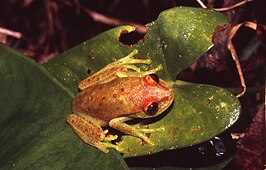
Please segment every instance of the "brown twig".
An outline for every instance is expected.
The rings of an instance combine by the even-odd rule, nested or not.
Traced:
[[[104,15],[97,12],[91,10],[87,8],[83,8],[85,12],[91,16],[94,20],[94,21],[99,22],[110,25],[114,26],[127,25],[131,25],[137,28],[136,32],[137,30],[140,33],[146,33],[146,27],[143,25],[137,23],[125,21],[110,17]]]
[[[232,40],[239,28],[244,25],[245,26],[254,29],[252,30],[256,30],[257,24],[250,22],[243,22],[233,27],[229,34],[228,43],[227,42],[227,47],[229,50],[233,59],[235,62],[239,76],[241,85],[243,88],[242,92],[235,97],[239,97],[243,96],[246,91],[246,85],[241,66],[234,46]],[[235,8],[243,5],[249,2],[254,1],[252,0],[245,0],[231,6],[222,8],[212,8],[213,10],[220,11],[224,11],[231,10]],[[201,7],[207,9],[205,8],[209,8],[200,0],[197,0]]]
[[[214,10],[219,11],[226,11],[231,10],[238,7],[243,5],[249,2],[252,2],[254,0],[246,0],[242,1],[231,6],[222,8],[213,8]]]
[[[249,2],[251,2],[254,0],[244,0],[240,2],[228,7],[218,8],[210,8],[216,11],[226,11],[231,10],[235,8],[243,5]],[[197,1],[202,8],[206,9],[209,7],[205,6],[205,5],[201,0],[197,0]]]
[[[0,34],[2,34],[14,37],[15,38],[20,39],[22,36],[23,35],[19,32],[14,31],[0,27]]]
[[[197,1],[202,8],[207,9],[208,8],[201,0],[197,0]]]
[[[246,86],[243,74],[239,60],[234,46],[232,40],[236,33],[239,29],[241,26],[245,26],[250,28],[254,30],[256,30],[257,24],[252,22],[247,21],[239,24],[233,27],[229,34],[229,37],[227,46],[231,53],[233,60],[235,61],[238,72],[240,79],[241,85],[243,88],[242,92],[235,97],[241,97],[246,91]]]

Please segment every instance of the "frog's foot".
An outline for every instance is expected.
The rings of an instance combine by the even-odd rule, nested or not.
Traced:
[[[125,57],[122,58],[108,65],[109,66],[117,66],[124,65],[139,64],[147,64],[147,65],[151,64],[151,60],[149,59],[135,59],[134,57],[138,52],[137,48],[136,50],[135,48],[132,52]]]
[[[139,128],[138,130],[145,133],[151,133],[165,131],[165,127],[163,126],[159,128],[147,129],[149,128],[141,128],[139,126],[136,128]]]
[[[134,58],[134,57],[138,52],[137,48],[136,50],[135,48],[133,51],[126,56],[115,61],[107,65],[101,70],[99,71],[104,71],[108,69],[119,67],[127,65],[140,64],[147,64],[147,65],[151,64],[151,60],[149,59],[142,59]],[[137,68],[133,66],[131,67],[127,67],[134,70]]]
[[[87,143],[97,148],[103,152],[106,153],[110,152],[109,151],[109,149],[115,149],[119,152],[122,152],[123,150],[123,149],[116,145],[111,143],[112,141],[117,139],[119,137],[116,135],[109,135],[111,134],[107,135],[106,136],[103,141],[101,141],[91,144],[92,143]],[[105,129],[104,134],[107,134],[108,132],[108,130],[106,130]]]
[[[107,135],[108,131],[107,129],[105,130],[104,131],[105,136],[106,135],[104,139],[104,141],[109,142],[111,142],[117,139],[118,137],[118,135],[114,135],[110,134]]]
[[[165,128],[164,127],[160,127],[160,128],[151,129],[143,128],[136,128],[135,131],[137,132],[134,132],[138,135],[136,136],[139,137],[151,146],[155,145],[154,144],[154,142],[148,138],[146,134],[148,133],[152,133],[157,132],[165,131]]]
[[[151,64],[151,60],[149,59],[143,60],[145,59],[136,59],[132,57],[138,53],[138,50],[135,49],[127,56],[116,61],[117,62],[111,63],[113,64],[121,66],[127,69],[130,69],[136,71],[137,73],[132,72],[128,71],[118,71],[117,74],[118,77],[144,77],[144,76],[149,74],[153,74],[163,69],[162,65],[158,65],[156,68],[146,71],[141,71],[141,68],[135,66],[134,64],[147,64],[147,65]]]
[[[96,145],[97,148],[106,153],[110,152],[109,151],[109,149],[112,149],[110,148],[115,149],[119,152],[122,152],[124,150],[122,148],[114,144],[106,142],[100,142],[100,147],[99,149],[99,145],[98,148]],[[100,148],[106,148],[106,150],[101,150]]]
[[[71,126],[76,133],[82,140],[84,142],[87,144],[88,144],[97,148],[103,152],[107,153],[109,151],[108,148],[113,148],[119,151],[120,152],[123,150],[116,145],[111,143],[110,142],[112,141],[116,139],[117,139],[117,135],[105,135],[109,132],[107,130],[103,131],[99,125],[91,119],[90,121],[85,120],[85,119],[74,114],[72,114],[67,117],[67,121]]]
[[[117,72],[121,72],[123,78],[124,77],[143,77],[143,73],[142,73],[140,68],[137,67],[133,64],[144,64],[148,65],[152,63],[150,59],[136,59],[132,57],[137,54],[138,50],[135,49],[129,54],[125,57],[115,61],[107,65],[103,68],[92,75],[81,81],[80,82],[78,86],[80,90],[83,90],[87,88],[96,84],[100,84],[108,82],[118,77]],[[128,71],[128,69],[133,70],[136,72],[130,71]],[[148,72],[145,74],[149,74]],[[122,72],[127,72],[125,73]]]
[[[118,135],[114,135],[108,134],[107,136],[108,131],[107,129],[103,131],[105,132],[104,133],[106,136],[104,139],[104,141],[100,142],[102,146],[105,146],[107,148],[111,148],[115,149],[120,152],[124,151],[123,150],[123,149],[114,144],[110,143],[113,141],[117,139],[118,137]]]
[[[140,71],[140,68],[137,67],[133,65],[126,65],[122,67],[124,67],[132,69],[136,71],[137,72],[123,71],[119,71],[116,73],[117,77],[121,77],[119,78],[126,77],[143,77],[150,74],[154,74],[159,71],[163,69],[162,65],[161,64],[159,65],[155,68],[147,71]]]
[[[107,65],[106,67],[110,69],[110,68],[115,67],[120,67],[133,70],[137,72],[138,73],[122,70],[121,71],[117,70],[117,76],[120,77],[144,77],[144,76],[149,74],[153,74],[163,69],[162,65],[158,65],[156,68],[146,71],[141,71],[141,68],[135,66],[134,64],[147,64],[147,65],[151,64],[151,60],[149,59],[136,59],[132,57],[138,53],[138,50],[136,49],[135,48],[132,52],[125,57],[118,60],[114,62]]]
[[[122,148],[114,144],[106,142],[98,142],[93,145],[93,146],[97,148],[103,152],[106,153],[110,152],[109,151],[109,149],[115,149],[119,152],[122,152],[123,150]]]
[[[163,127],[158,128],[154,129],[151,129],[141,128],[137,126],[132,126],[125,123],[123,123],[127,121],[132,119],[131,118],[123,117],[119,117],[121,118],[116,118],[111,120],[109,123],[110,127],[111,127],[118,130],[122,132],[139,138],[143,140],[151,146],[155,145],[154,144],[154,142],[145,134],[147,133],[151,133],[159,131],[163,131],[166,129]]]

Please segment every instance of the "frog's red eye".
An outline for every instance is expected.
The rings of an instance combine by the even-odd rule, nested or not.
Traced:
[[[159,79],[158,75],[154,74],[148,74],[150,75],[146,75],[144,78],[145,82],[149,85],[153,85],[154,86],[158,84],[159,83]]]
[[[144,110],[147,114],[152,115],[154,115],[158,110],[158,105],[159,107],[157,100],[154,98],[149,98],[151,99],[147,99],[144,103]]]

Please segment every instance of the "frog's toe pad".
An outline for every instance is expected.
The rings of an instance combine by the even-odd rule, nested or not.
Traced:
[[[105,137],[105,141],[112,141],[117,139],[118,137],[118,135],[112,135],[110,134]]]

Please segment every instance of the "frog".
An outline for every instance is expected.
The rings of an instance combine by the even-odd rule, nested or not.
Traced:
[[[86,143],[97,148],[102,152],[107,153],[112,148],[117,150],[123,153],[123,149],[113,142],[119,137],[116,135],[108,134],[108,129],[103,130],[103,128],[108,126],[125,134],[136,137],[143,141],[152,147],[154,143],[150,138],[151,134],[165,130],[165,127],[154,128],[152,129],[142,126],[131,125],[127,122],[136,118],[145,119],[156,117],[165,111],[172,103],[174,99],[174,95],[173,91],[167,83],[155,74],[163,69],[161,64],[154,68],[142,71],[141,67],[137,67],[136,64],[151,65],[151,59],[145,59],[133,58],[139,51],[135,49],[126,56],[115,61],[107,65],[95,73],[88,77],[78,83],[79,92],[73,101],[72,108],[73,113],[69,115],[66,120],[73,129],[76,134]]]

